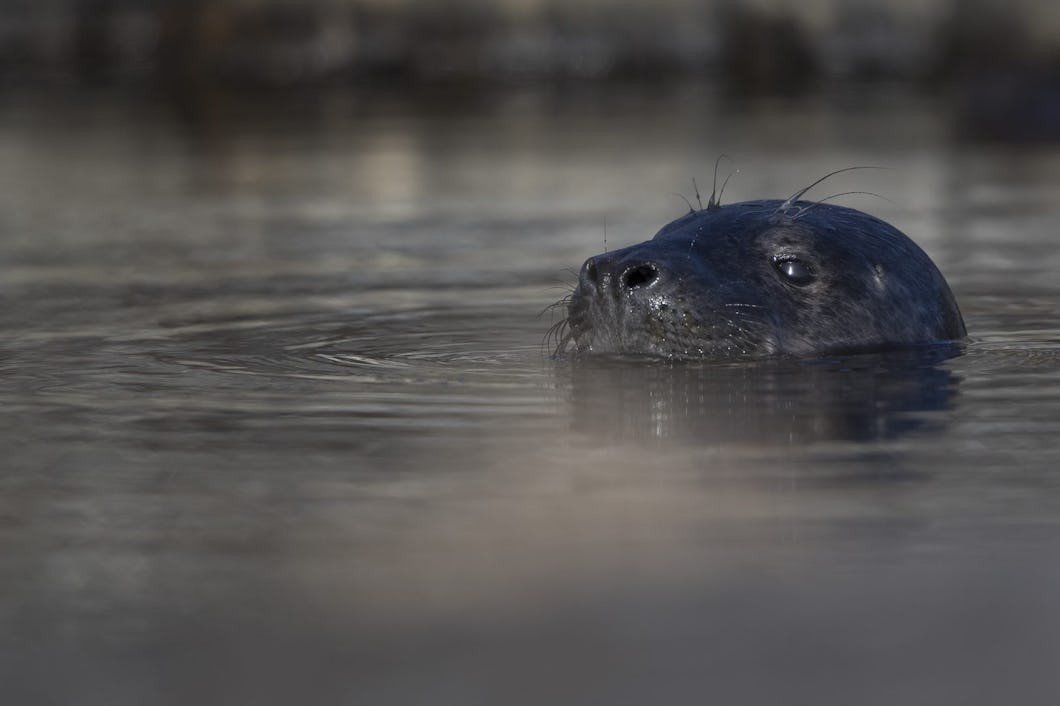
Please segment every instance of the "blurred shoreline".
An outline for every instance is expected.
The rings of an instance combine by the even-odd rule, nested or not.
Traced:
[[[464,81],[495,83],[535,81],[621,79],[664,80],[698,78],[721,81],[732,92],[796,93],[827,82],[897,80],[926,86],[981,76],[1060,75],[1060,13],[1052,4],[1027,0],[1004,3],[989,0],[920,2],[865,0],[842,3],[808,3],[666,0],[662,2],[590,2],[568,5],[541,0],[455,1],[441,5],[423,0],[321,0],[297,3],[287,0],[55,0],[45,3],[15,3],[0,13],[0,84],[149,83],[266,87],[339,83]]]
[[[945,100],[963,135],[1012,142],[1060,142],[1060,5],[1038,1],[879,0],[783,2],[779,0],[696,2],[689,0],[592,0],[574,5],[542,0],[455,0],[442,5],[422,0],[53,0],[40,3],[16,2],[0,14],[0,91],[10,94],[31,90],[158,97],[186,112],[209,110],[209,103],[255,94],[278,103],[315,100],[323,94],[406,95],[436,110],[472,105],[483,95],[527,86],[555,96],[625,87],[701,86],[728,100],[899,90]]]

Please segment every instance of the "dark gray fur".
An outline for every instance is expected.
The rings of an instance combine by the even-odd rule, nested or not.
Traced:
[[[666,225],[650,241],[590,258],[583,266],[568,306],[567,327],[558,343],[557,352],[639,354],[676,358],[794,356],[877,350],[960,339],[967,333],[955,299],[939,270],[915,243],[892,226],[861,211],[829,204],[800,201],[764,200],[712,207],[690,213]],[[814,273],[813,280],[800,286],[785,276],[777,265],[793,258]]]

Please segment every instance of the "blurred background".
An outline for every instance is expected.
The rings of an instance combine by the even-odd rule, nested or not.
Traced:
[[[0,0],[0,702],[15,704],[594,704],[1055,704],[1060,688],[1060,569],[1060,326],[1060,3],[1043,0]],[[787,196],[833,170],[865,164],[892,168],[843,172],[806,195],[834,200],[891,221],[928,251],[955,290],[972,339],[938,354],[724,365],[577,365],[550,359],[546,333],[586,256],[643,240],[695,203],[693,177],[706,200],[720,154],[719,182],[733,172],[723,202]]]
[[[215,90],[342,87],[406,88],[436,84],[488,87],[599,81],[707,82],[734,96],[770,94],[795,95],[838,85],[898,83],[923,92],[947,88],[966,130],[1010,139],[1056,138],[1060,116],[1056,87],[1060,81],[1060,6],[1045,0],[658,0],[584,0],[575,3],[552,0],[307,0],[7,0],[0,16],[0,86],[120,86],[181,96],[183,101]]]
[[[641,79],[716,78],[737,90],[800,90],[830,80],[905,80],[919,82],[1006,78],[1056,72],[1060,57],[1060,7],[1044,0],[658,0],[584,0],[575,3],[550,0],[330,0],[6,0],[0,22],[0,72],[9,83],[93,81],[119,83],[265,85],[277,86],[331,82],[462,80],[500,82],[534,80],[637,78]]]

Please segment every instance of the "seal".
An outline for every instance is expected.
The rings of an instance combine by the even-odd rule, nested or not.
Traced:
[[[797,200],[805,190],[786,200],[758,200],[722,206],[714,201],[668,224],[646,242],[589,258],[581,268],[577,285],[567,301],[567,317],[557,325],[557,354],[631,354],[671,358],[750,358],[867,352],[957,340],[967,335],[958,305],[945,279],[926,253],[904,234],[882,220],[855,209],[825,203]]]

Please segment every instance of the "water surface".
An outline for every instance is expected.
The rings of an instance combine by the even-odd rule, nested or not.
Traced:
[[[557,92],[522,90],[434,99],[352,94],[274,101],[228,98],[190,107],[125,97],[21,95],[0,107],[0,449],[0,685],[8,703],[735,704],[1052,703],[1060,686],[1054,659],[1060,648],[1060,476],[1060,328],[1057,324],[1060,150],[960,142],[944,103],[887,93],[733,105],[695,87]],[[725,200],[785,196],[832,169],[869,163],[895,169],[846,174],[815,195],[860,189],[886,195],[843,200],[895,223],[930,252],[955,290],[972,337],[960,346],[822,360],[711,364],[552,361],[547,353],[548,305],[564,296],[586,256],[642,240],[687,208],[673,195],[709,183],[715,156],[729,152],[738,166]]]

